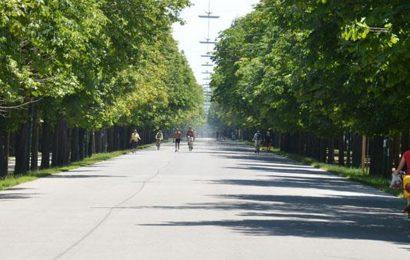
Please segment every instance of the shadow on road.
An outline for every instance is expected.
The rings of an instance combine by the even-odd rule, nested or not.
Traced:
[[[0,201],[3,200],[9,200],[26,199],[31,198],[35,195],[37,195],[34,193],[0,193]]]
[[[96,178],[126,178],[125,176],[121,176],[105,175],[96,175],[98,174],[92,175],[83,174],[79,175],[64,175],[60,174],[58,175],[51,175],[46,177],[46,178],[57,179],[79,179]]]
[[[255,179],[215,179],[207,181],[207,185],[238,186],[253,186],[262,188],[260,194],[216,194],[210,196],[216,201],[209,203],[194,203],[173,206],[133,207],[128,209],[136,209],[147,208],[161,210],[190,210],[231,211],[234,216],[230,219],[195,221],[172,221],[155,224],[146,224],[142,226],[160,227],[165,226],[190,227],[214,226],[227,228],[247,235],[268,236],[289,236],[340,239],[356,239],[392,242],[404,245],[406,249],[410,249],[410,222],[405,215],[400,213],[403,203],[400,199],[378,192],[374,189],[357,184],[328,173],[322,173],[312,168],[300,169],[300,166],[287,159],[274,156],[251,156],[247,154],[239,154],[233,155],[225,154],[226,158],[238,160],[239,167],[231,167],[230,169],[243,170],[237,174],[244,174],[248,170],[255,175]],[[288,191],[299,189],[318,189],[318,193],[311,192],[307,195],[288,195],[284,194],[272,195],[266,188],[284,188]],[[270,164],[293,164],[293,167],[285,167],[278,169],[266,166]],[[224,146],[223,151],[249,151],[243,146],[236,150],[232,147],[228,150]]]

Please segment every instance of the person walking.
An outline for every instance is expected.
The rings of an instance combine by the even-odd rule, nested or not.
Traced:
[[[156,137],[156,142],[157,150],[160,150],[160,146],[163,139],[163,134],[161,130],[159,130],[156,134],[155,139]]]
[[[270,130],[270,129],[266,132],[265,139],[265,144],[267,148],[267,151],[270,151],[272,147],[272,136]]]
[[[255,153],[259,154],[260,152],[260,147],[262,139],[262,136],[259,130],[254,134],[253,140],[255,145]]]
[[[141,139],[140,135],[139,134],[135,128],[134,130],[131,134],[130,141],[132,152],[133,153],[135,153],[137,148],[138,143]]]
[[[175,152],[178,152],[180,149],[180,145],[182,134],[182,133],[179,129],[178,127],[174,133],[174,137],[173,135],[175,146]]]

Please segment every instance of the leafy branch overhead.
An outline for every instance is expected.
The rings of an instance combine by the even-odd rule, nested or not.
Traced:
[[[117,124],[141,125],[152,124],[156,126],[182,124],[190,118],[200,118],[202,114],[202,93],[183,54],[178,51],[177,45],[171,34],[171,24],[180,21],[179,12],[190,3],[186,0],[169,0],[159,1],[153,0],[107,1],[93,0],[73,1],[69,0],[49,1],[28,0],[20,1],[0,1],[0,105],[3,112],[7,112],[9,120],[18,124],[22,118],[13,116],[14,111],[9,108],[22,105],[33,100],[40,100],[39,105],[42,110],[42,116],[51,120],[57,119],[63,116],[72,127],[81,127],[89,129],[107,127]]]

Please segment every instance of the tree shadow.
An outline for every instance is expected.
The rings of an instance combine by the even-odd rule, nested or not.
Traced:
[[[207,181],[214,184],[225,185],[233,185],[244,186],[263,187],[292,188],[315,189],[319,189],[325,191],[336,191],[356,193],[361,193],[372,190],[377,191],[373,188],[369,187],[365,187],[356,183],[347,181],[343,179],[332,178],[318,177],[314,177],[304,178],[289,176],[271,176],[268,180],[267,178],[261,179],[229,179],[213,180]]]
[[[264,162],[273,162],[278,163],[289,164],[298,165],[298,163],[292,161],[286,158],[280,157],[270,154],[266,154],[262,153],[259,155],[253,155],[245,154],[247,155],[239,154],[234,154],[230,153],[224,156],[224,157],[228,159],[235,159],[243,161],[247,161]]]
[[[237,170],[261,171],[265,173],[282,173],[303,174],[319,174],[317,173],[323,174],[327,174],[327,172],[314,168],[307,168],[289,167],[289,168],[285,166],[275,167],[265,167],[249,165],[248,167],[225,167],[225,168]]]
[[[235,170],[248,170],[253,173],[258,173],[263,178],[251,179],[213,179],[205,182],[209,185],[233,186],[276,187],[298,192],[298,189],[318,189],[319,193],[311,192],[306,195],[291,195],[264,193],[275,189],[260,189],[261,194],[221,194],[211,195],[212,202],[146,207],[125,207],[129,209],[141,209],[146,208],[159,210],[198,211],[231,211],[233,216],[229,219],[213,219],[198,221],[166,221],[161,223],[143,224],[143,226],[160,227],[164,226],[191,227],[211,226],[222,227],[247,235],[258,236],[289,236],[332,239],[354,239],[382,241],[405,245],[404,249],[409,249],[410,239],[410,222],[405,214],[399,213],[404,203],[395,197],[379,192],[373,188],[364,186],[333,174],[295,163],[288,159],[276,156],[251,156],[247,154],[228,154],[221,154],[224,158],[233,159],[238,159],[239,167],[226,167]],[[221,147],[223,153],[227,147]],[[239,151],[232,146],[231,150]],[[201,214],[197,212],[194,216]]]
[[[240,163],[236,164],[239,165],[236,167],[243,167],[246,169],[250,166],[255,167],[272,168],[276,169],[277,168],[294,169],[292,168],[301,169],[310,169],[319,171],[318,169],[311,166],[297,163],[296,162],[292,163],[276,163],[273,161],[269,161],[263,164],[261,163],[253,163],[255,162],[247,163]]]
[[[183,206],[158,206],[149,208],[165,210],[228,210],[235,211],[237,217],[233,219],[202,221],[173,221],[157,224],[146,224],[142,226],[216,226],[228,228],[247,235],[278,236],[290,236],[337,239],[357,239],[385,241],[408,245],[410,241],[410,222],[401,214],[397,213],[401,205],[398,200],[388,197],[364,196],[311,197],[301,196],[248,195],[217,195],[226,202],[217,203],[190,204]]]
[[[125,176],[121,176],[103,175],[89,175],[85,174],[77,175],[64,175],[61,174],[57,175],[51,175],[44,178],[57,179],[79,179],[96,178],[125,178]]]
[[[37,193],[0,193],[0,200],[10,200],[27,199],[32,198]]]
[[[9,187],[11,188],[7,188],[6,191],[18,191],[27,190],[31,190],[31,188],[27,188],[17,187]]]

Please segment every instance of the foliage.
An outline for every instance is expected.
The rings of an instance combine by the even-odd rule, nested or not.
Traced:
[[[410,6],[399,0],[385,2],[381,1],[364,1],[355,2],[303,0],[293,1],[262,0],[252,13],[235,21],[232,27],[221,33],[214,60],[218,65],[211,84],[214,91],[213,101],[217,110],[212,114],[228,126],[243,127],[273,127],[275,131],[291,133],[299,131],[312,133],[322,136],[334,136],[344,131],[352,129],[360,133],[370,135],[389,135],[410,127],[410,116],[406,109],[410,104],[409,68],[410,64],[409,44]]]
[[[88,0],[77,1],[63,0],[9,0],[0,2],[0,108],[7,111],[7,121],[19,124],[25,121],[25,117],[14,115],[13,106],[38,101],[42,117],[52,122],[64,117],[71,127],[80,127],[88,129],[97,129],[118,124],[142,126],[147,125],[170,127],[201,116],[202,110],[202,93],[183,54],[179,52],[176,44],[171,35],[171,25],[179,20],[179,11],[190,3],[186,0],[132,0],[128,1]]]

